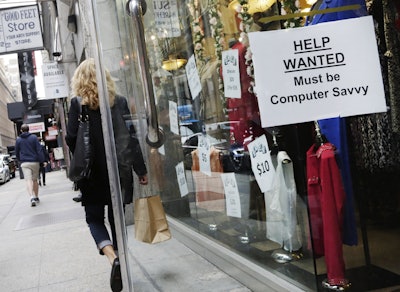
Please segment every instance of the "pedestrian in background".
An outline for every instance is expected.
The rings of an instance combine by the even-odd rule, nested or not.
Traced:
[[[49,154],[44,143],[42,139],[41,141],[42,149],[45,160],[43,163],[40,163],[39,180],[39,185],[42,186],[46,186],[46,169],[48,164],[50,160]]]
[[[95,64],[93,59],[89,59],[82,62],[75,71],[71,81],[71,87],[73,96],[69,110],[66,141],[72,153],[74,152],[79,124],[79,117],[81,110],[81,105],[87,105],[90,126],[90,143],[92,147],[93,161],[89,178],[78,181],[78,187],[82,194],[82,204],[85,209],[86,221],[99,251],[101,255],[106,255],[109,261],[112,266],[110,280],[110,284],[112,291],[122,291],[122,283],[119,259],[117,255],[118,248],[117,244],[107,165],[99,104],[99,100],[96,76]],[[124,188],[125,182],[123,183],[121,178],[121,186],[124,196],[123,203],[131,203],[133,196],[133,175],[132,168],[134,168],[141,184],[147,184],[146,168],[140,151],[140,156],[134,157],[137,163],[125,169],[128,173],[122,173],[120,168],[120,177],[131,177],[131,187]],[[110,107],[113,108],[115,104],[123,104],[129,114],[129,109],[125,98],[116,95],[115,90],[115,85],[108,70],[106,76]],[[111,232],[111,238],[105,224],[105,206],[107,206],[107,211]]]
[[[44,162],[45,159],[43,154],[42,147],[40,144],[36,135],[29,132],[29,127],[26,123],[21,126],[21,132],[20,136],[16,139],[15,149],[16,157],[19,163],[23,173],[27,188],[28,194],[30,197],[31,206],[34,207],[40,202],[38,194],[39,192],[39,188],[38,184],[40,163]]]

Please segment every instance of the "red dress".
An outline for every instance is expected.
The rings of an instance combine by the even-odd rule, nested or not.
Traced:
[[[345,278],[345,266],[343,256],[342,244],[343,216],[345,197],[345,193],[340,172],[335,157],[335,146],[330,143],[325,143],[315,150],[314,145],[307,151],[307,165],[308,199],[314,253],[318,256],[325,255],[325,259],[328,279],[331,284],[341,284]]]
[[[254,93],[249,92],[249,88],[251,84],[251,78],[247,73],[247,67],[245,57],[247,47],[240,42],[238,42],[231,47],[238,50],[239,68],[240,74],[241,98],[227,98],[227,104],[229,120],[234,122],[231,126],[231,137],[233,136],[235,142],[244,145],[244,139],[248,137],[253,136],[250,142],[264,133],[260,125],[260,119],[257,99]]]

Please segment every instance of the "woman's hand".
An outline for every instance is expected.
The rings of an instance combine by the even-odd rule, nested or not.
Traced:
[[[146,185],[148,184],[148,180],[147,175],[142,175],[144,176],[139,176],[139,183],[142,185]]]

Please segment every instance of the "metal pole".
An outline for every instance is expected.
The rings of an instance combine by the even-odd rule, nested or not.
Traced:
[[[146,48],[146,42],[144,34],[143,17],[147,6],[145,0],[128,0],[126,7],[128,13],[132,19],[132,28],[133,34],[132,38],[136,41],[138,50],[137,54],[142,87],[146,100],[148,120],[148,131],[146,141],[149,146],[156,148],[162,146],[164,139],[164,132],[159,128],[157,111],[156,107],[154,90],[151,82],[152,78],[150,72],[150,66]]]
[[[70,158],[68,149],[69,149],[66,143],[65,136],[66,138],[66,124],[65,119],[64,102],[62,98],[59,98],[56,103],[58,107],[57,109],[60,120],[61,127],[61,131],[62,143],[64,155],[64,161],[67,168],[66,174],[68,174],[68,171],[70,163]]]

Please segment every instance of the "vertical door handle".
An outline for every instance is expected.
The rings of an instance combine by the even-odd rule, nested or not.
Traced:
[[[164,132],[159,127],[157,109],[156,107],[154,90],[152,84],[152,78],[150,72],[150,66],[146,48],[146,44],[144,32],[143,16],[146,11],[147,7],[145,0],[129,0],[126,5],[126,9],[132,20],[134,38],[136,39],[138,51],[138,59],[140,75],[143,89],[146,101],[146,105],[148,120],[148,131],[146,141],[149,146],[156,148],[161,147],[164,142]]]

